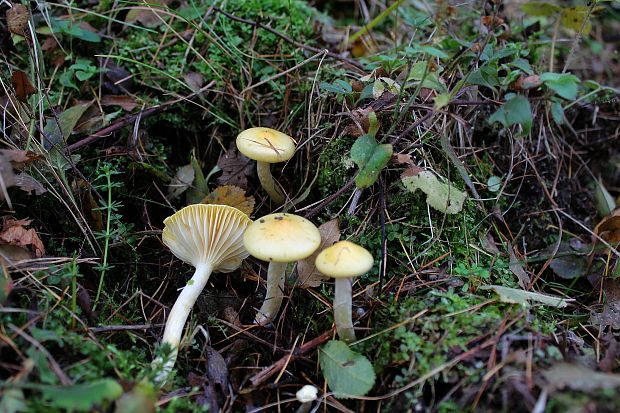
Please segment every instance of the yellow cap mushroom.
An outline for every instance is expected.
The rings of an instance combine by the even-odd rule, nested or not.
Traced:
[[[162,384],[174,366],[183,328],[190,312],[199,295],[205,286],[212,272],[230,272],[238,268],[248,254],[244,247],[242,237],[246,228],[251,222],[248,216],[234,207],[213,204],[209,205],[195,204],[184,208],[164,220],[162,240],[175,256],[196,268],[194,275],[181,292],[170,312],[165,327],[162,342],[170,345],[173,351],[169,360],[155,359],[154,366],[163,362],[163,368],[155,379]]]
[[[352,322],[352,277],[363,275],[372,268],[374,261],[373,257],[367,250],[360,246],[348,241],[340,241],[321,251],[316,258],[315,263],[317,270],[327,276],[335,278],[334,305],[334,317],[337,331],[339,336],[343,341],[351,342],[356,340]]]
[[[256,323],[264,325],[272,321],[278,313],[283,298],[286,264],[306,258],[311,255],[319,247],[321,240],[320,233],[314,224],[304,218],[293,214],[283,213],[278,213],[265,216],[256,220],[249,226],[244,235],[244,246],[251,255],[259,259],[270,262],[267,277],[267,288],[265,300],[256,317]]]
[[[285,199],[284,195],[274,180],[270,170],[270,164],[275,163],[284,162],[290,159],[294,155],[296,148],[295,141],[289,136],[276,130],[264,127],[255,127],[243,131],[236,137],[236,144],[239,151],[249,158],[257,161],[257,173],[261,184],[272,200],[278,204],[282,204]]]

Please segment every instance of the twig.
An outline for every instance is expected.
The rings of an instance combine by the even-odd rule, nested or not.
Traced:
[[[259,22],[245,19],[236,16],[223,10],[218,7],[212,6],[213,10],[227,17],[232,20],[257,27],[265,30],[300,48],[316,53],[324,53],[328,56],[346,63],[359,69],[363,69],[363,65],[356,61],[339,55],[326,49],[322,49],[307,45],[296,41],[274,29],[266,25]]]
[[[111,332],[120,331],[145,330],[155,328],[159,328],[164,326],[164,324],[143,324],[139,325],[115,325],[95,327],[91,327],[88,329],[90,332],[97,333]]]
[[[110,135],[115,132],[132,123],[138,118],[142,119],[160,112],[167,110],[172,106],[180,102],[189,100],[201,94],[215,84],[214,80],[207,85],[199,90],[187,96],[177,98],[163,103],[157,106],[152,107],[143,111],[142,110],[138,112],[122,118],[111,125],[106,127],[67,147],[67,153],[70,153],[99,139]]]
[[[283,357],[268,367],[265,368],[260,372],[253,376],[250,380],[253,386],[259,386],[279,371],[290,362],[295,360],[304,354],[327,341],[333,336],[333,331],[331,330],[325,332],[319,336],[307,342],[294,351]]]
[[[324,209],[328,205],[334,201],[355,184],[355,179],[351,178],[345,185],[333,194],[328,197],[318,205],[312,209],[303,216],[308,219],[313,217]]]

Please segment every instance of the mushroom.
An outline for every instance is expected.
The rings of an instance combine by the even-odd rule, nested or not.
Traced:
[[[318,390],[315,386],[311,385],[304,385],[301,389],[296,392],[296,399],[302,404],[296,411],[296,413],[307,413],[310,409],[311,403],[317,399]]]
[[[289,136],[276,130],[264,127],[254,127],[243,131],[236,137],[236,144],[239,151],[249,158],[257,161],[257,172],[260,183],[274,203],[280,205],[284,203],[285,197],[283,193],[273,178],[270,169],[270,164],[287,161],[294,155],[296,148],[294,140]]]
[[[255,322],[260,325],[266,325],[274,319],[278,312],[282,301],[287,263],[297,261],[308,257],[319,247],[321,240],[320,232],[311,222],[297,215],[285,213],[275,213],[263,217],[253,222],[247,229],[244,235],[243,240],[246,250],[254,257],[269,262],[267,277],[267,286],[265,299],[255,318]]]
[[[177,258],[195,267],[195,273],[180,293],[170,312],[165,325],[162,344],[169,344],[172,349],[171,357],[165,362],[158,358],[153,364],[163,363],[163,368],[156,377],[156,382],[163,383],[174,366],[183,329],[189,314],[199,295],[205,286],[212,271],[225,273],[234,271],[248,255],[243,245],[242,239],[243,233],[251,221],[246,214],[233,207],[213,204],[196,204],[185,207],[163,221],[165,225],[162,236],[163,242]]]
[[[356,340],[352,322],[352,278],[364,274],[372,268],[374,259],[371,254],[364,248],[348,241],[340,241],[318,253],[315,262],[316,268],[325,275],[335,279],[334,306],[334,317],[337,331],[340,338],[346,342],[351,342]]]

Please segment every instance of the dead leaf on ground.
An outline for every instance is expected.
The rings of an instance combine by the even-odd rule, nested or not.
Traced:
[[[30,18],[30,14],[28,10],[24,5],[20,4],[14,4],[6,13],[6,17],[7,25],[9,32],[19,35],[24,36],[28,28],[28,23]]]
[[[190,164],[178,168],[175,175],[168,186],[168,199],[174,199],[178,197],[190,187],[194,180],[195,176],[195,172],[193,166]]]
[[[565,363],[559,363],[547,370],[542,372],[542,374],[552,389],[558,389],[567,388],[578,391],[587,392],[602,389],[611,389],[620,387],[620,375],[616,374],[610,374],[597,372],[581,365]]]
[[[22,247],[31,247],[37,257],[42,257],[45,253],[44,246],[36,231],[32,228],[28,229],[25,227],[29,226],[32,220],[26,219],[17,220],[14,218],[6,215],[3,219],[2,231],[0,233],[0,240],[10,245],[16,245]]]
[[[18,150],[2,149],[0,151],[0,155],[10,162],[12,167],[19,170],[25,166],[35,161],[43,158],[42,155],[36,153],[31,151]]]
[[[20,70],[14,70],[11,77],[11,82],[15,90],[16,96],[21,102],[27,103],[28,97],[29,96],[37,92],[37,90],[33,85],[30,79],[27,74]]]
[[[590,320],[594,325],[599,325],[603,327],[609,326],[613,329],[620,329],[620,300],[608,300],[603,307],[603,311],[599,313],[595,312],[591,313]]]
[[[40,157],[30,151],[8,150],[0,150],[0,200],[6,200],[10,208],[13,208],[8,193],[7,188],[14,186],[30,194],[33,192],[38,196],[47,191],[42,184],[38,182],[35,178],[25,173],[14,174],[14,170],[18,170],[22,168],[28,163]]]
[[[415,165],[414,164],[414,162],[409,154],[408,154],[397,153],[392,156],[392,163],[397,164]]]
[[[166,7],[160,7],[169,4],[171,0],[150,0],[145,2],[145,4],[140,6],[131,7],[125,18],[125,22],[132,23],[138,22],[149,28],[154,28],[160,26],[166,20],[167,14],[162,10]]]
[[[204,76],[199,73],[195,72],[189,72],[183,76],[183,78],[186,83],[193,92],[197,92],[201,89],[204,84]]]
[[[247,177],[252,175],[255,167],[254,162],[237,151],[237,150],[233,143],[231,148],[221,155],[216,165],[222,170],[222,175],[217,178],[217,183],[221,185],[234,185],[242,188],[247,189]]]
[[[14,177],[14,185],[24,191],[31,195],[33,193],[36,195],[40,195],[46,192],[46,190],[41,183],[31,176],[22,172]]]
[[[617,209],[608,216],[602,219],[595,227],[593,232],[601,238],[610,244],[614,245],[620,243],[620,209]],[[596,238],[594,242],[596,244]]]
[[[101,98],[101,105],[105,107],[106,106],[119,106],[126,111],[130,112],[135,109],[138,104],[134,98],[130,96],[126,95],[103,95]]]
[[[246,196],[245,190],[239,187],[232,185],[225,185],[218,187],[206,196],[201,202],[204,204],[215,204],[232,206],[240,210],[249,216],[252,214],[256,200],[251,196]]]
[[[6,244],[0,244],[0,263],[3,265],[11,265],[14,263],[21,261],[33,259],[34,255],[29,251],[19,246]]]
[[[80,119],[92,103],[93,102],[88,102],[75,105],[52,117],[48,120],[44,128],[45,137],[44,142],[44,147],[48,150],[67,141],[74,130]]]
[[[298,261],[297,265],[298,281],[298,287],[305,288],[318,287],[322,282],[328,278],[316,269],[315,262],[316,258],[321,251],[337,242],[340,238],[339,219],[334,219],[323,224],[318,228],[321,235],[321,243],[318,249],[309,257],[303,260]]]
[[[93,227],[95,230],[99,231],[103,230],[103,216],[102,212],[93,196],[91,188],[85,180],[81,179],[77,179],[72,183],[72,188],[79,198],[83,210],[89,213],[85,214],[88,221]]]
[[[521,76],[514,82],[513,87],[514,90],[527,90],[531,89],[536,88],[542,85],[542,81],[538,75],[532,75],[530,76]]]

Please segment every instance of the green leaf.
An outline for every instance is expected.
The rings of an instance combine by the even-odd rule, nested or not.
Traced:
[[[388,164],[393,152],[392,144],[385,144],[379,145],[374,137],[370,134],[365,134],[358,138],[351,148],[351,158],[359,168],[359,172],[355,179],[358,188],[365,188],[370,186],[376,182],[381,171]]]
[[[196,154],[192,152],[190,164],[194,172],[194,176],[193,183],[190,183],[191,185],[186,195],[186,200],[188,205],[196,203],[200,203],[203,198],[210,193],[206,177],[205,178],[201,168],[195,155]]]
[[[74,72],[73,70],[67,69],[59,76],[59,80],[61,84],[63,86],[72,88],[78,91],[80,90],[73,80]]]
[[[60,144],[68,139],[81,117],[91,104],[89,101],[88,103],[76,105],[66,110],[55,117],[50,118],[47,122],[44,128],[45,137],[44,146],[48,150],[55,146]]]
[[[41,388],[43,398],[47,400],[51,407],[66,409],[74,411],[90,411],[96,406],[102,404],[103,402],[115,400],[122,395],[123,391],[122,387],[115,381],[110,379],[102,379],[91,383],[87,383],[70,386],[46,386]]]
[[[499,122],[505,127],[509,127],[515,125],[521,125],[524,135],[529,134],[533,122],[530,103],[524,96],[518,95],[514,95],[511,99],[506,101],[489,119],[490,123]]]
[[[368,393],[373,386],[375,381],[375,374],[372,364],[362,355],[351,350],[345,342],[332,340],[320,349],[320,366],[330,388],[334,393],[335,397],[340,398],[346,398],[362,396]]]
[[[447,94],[438,94],[435,98],[434,104],[434,108],[435,110],[439,110],[444,107],[447,106],[450,100],[451,96],[449,93],[445,93]]]
[[[561,11],[562,9],[561,7],[545,2],[529,2],[522,5],[521,8],[523,12],[531,16],[550,16]]]
[[[330,84],[326,82],[321,82],[319,86],[322,90],[329,92],[346,95],[352,93],[352,86],[347,82],[343,80],[339,79]]]
[[[551,111],[552,117],[557,125],[560,125],[564,124],[564,113],[563,108],[561,103],[556,101],[551,103]]]
[[[561,97],[568,100],[573,100],[576,98],[580,81],[577,77],[571,74],[564,74],[547,72],[540,75],[540,79],[544,84],[555,92]]]
[[[543,305],[549,305],[555,307],[562,308],[567,306],[570,300],[559,297],[512,288],[494,285],[489,286],[482,286],[479,288],[484,290],[493,289],[499,296],[501,302],[524,305],[523,306],[527,307],[535,303]]]
[[[83,29],[79,25],[79,23],[68,20],[62,20],[52,19],[52,24],[54,32],[60,32],[85,41],[94,43],[98,43],[101,41],[101,37],[96,33]]]
[[[419,170],[419,168],[413,168],[403,173],[401,179],[407,191],[414,192],[418,189],[422,190],[427,196],[426,202],[435,209],[443,213],[450,214],[455,214],[461,211],[467,195],[450,184],[440,182],[432,172],[424,170]]]
[[[592,25],[590,20],[592,15],[589,12],[589,6],[578,6],[574,7],[570,7],[562,9],[561,23],[563,27],[571,29],[575,31],[580,31],[584,34],[588,34],[591,31]],[[599,11],[601,6],[592,9],[592,13]]]
[[[487,187],[490,192],[497,192],[501,189],[502,183],[502,181],[500,177],[494,176],[490,176],[487,182]]]
[[[615,201],[613,197],[606,188],[603,183],[600,177],[594,181],[594,186],[595,205],[599,216],[604,217],[608,216],[615,209],[616,205]]]

